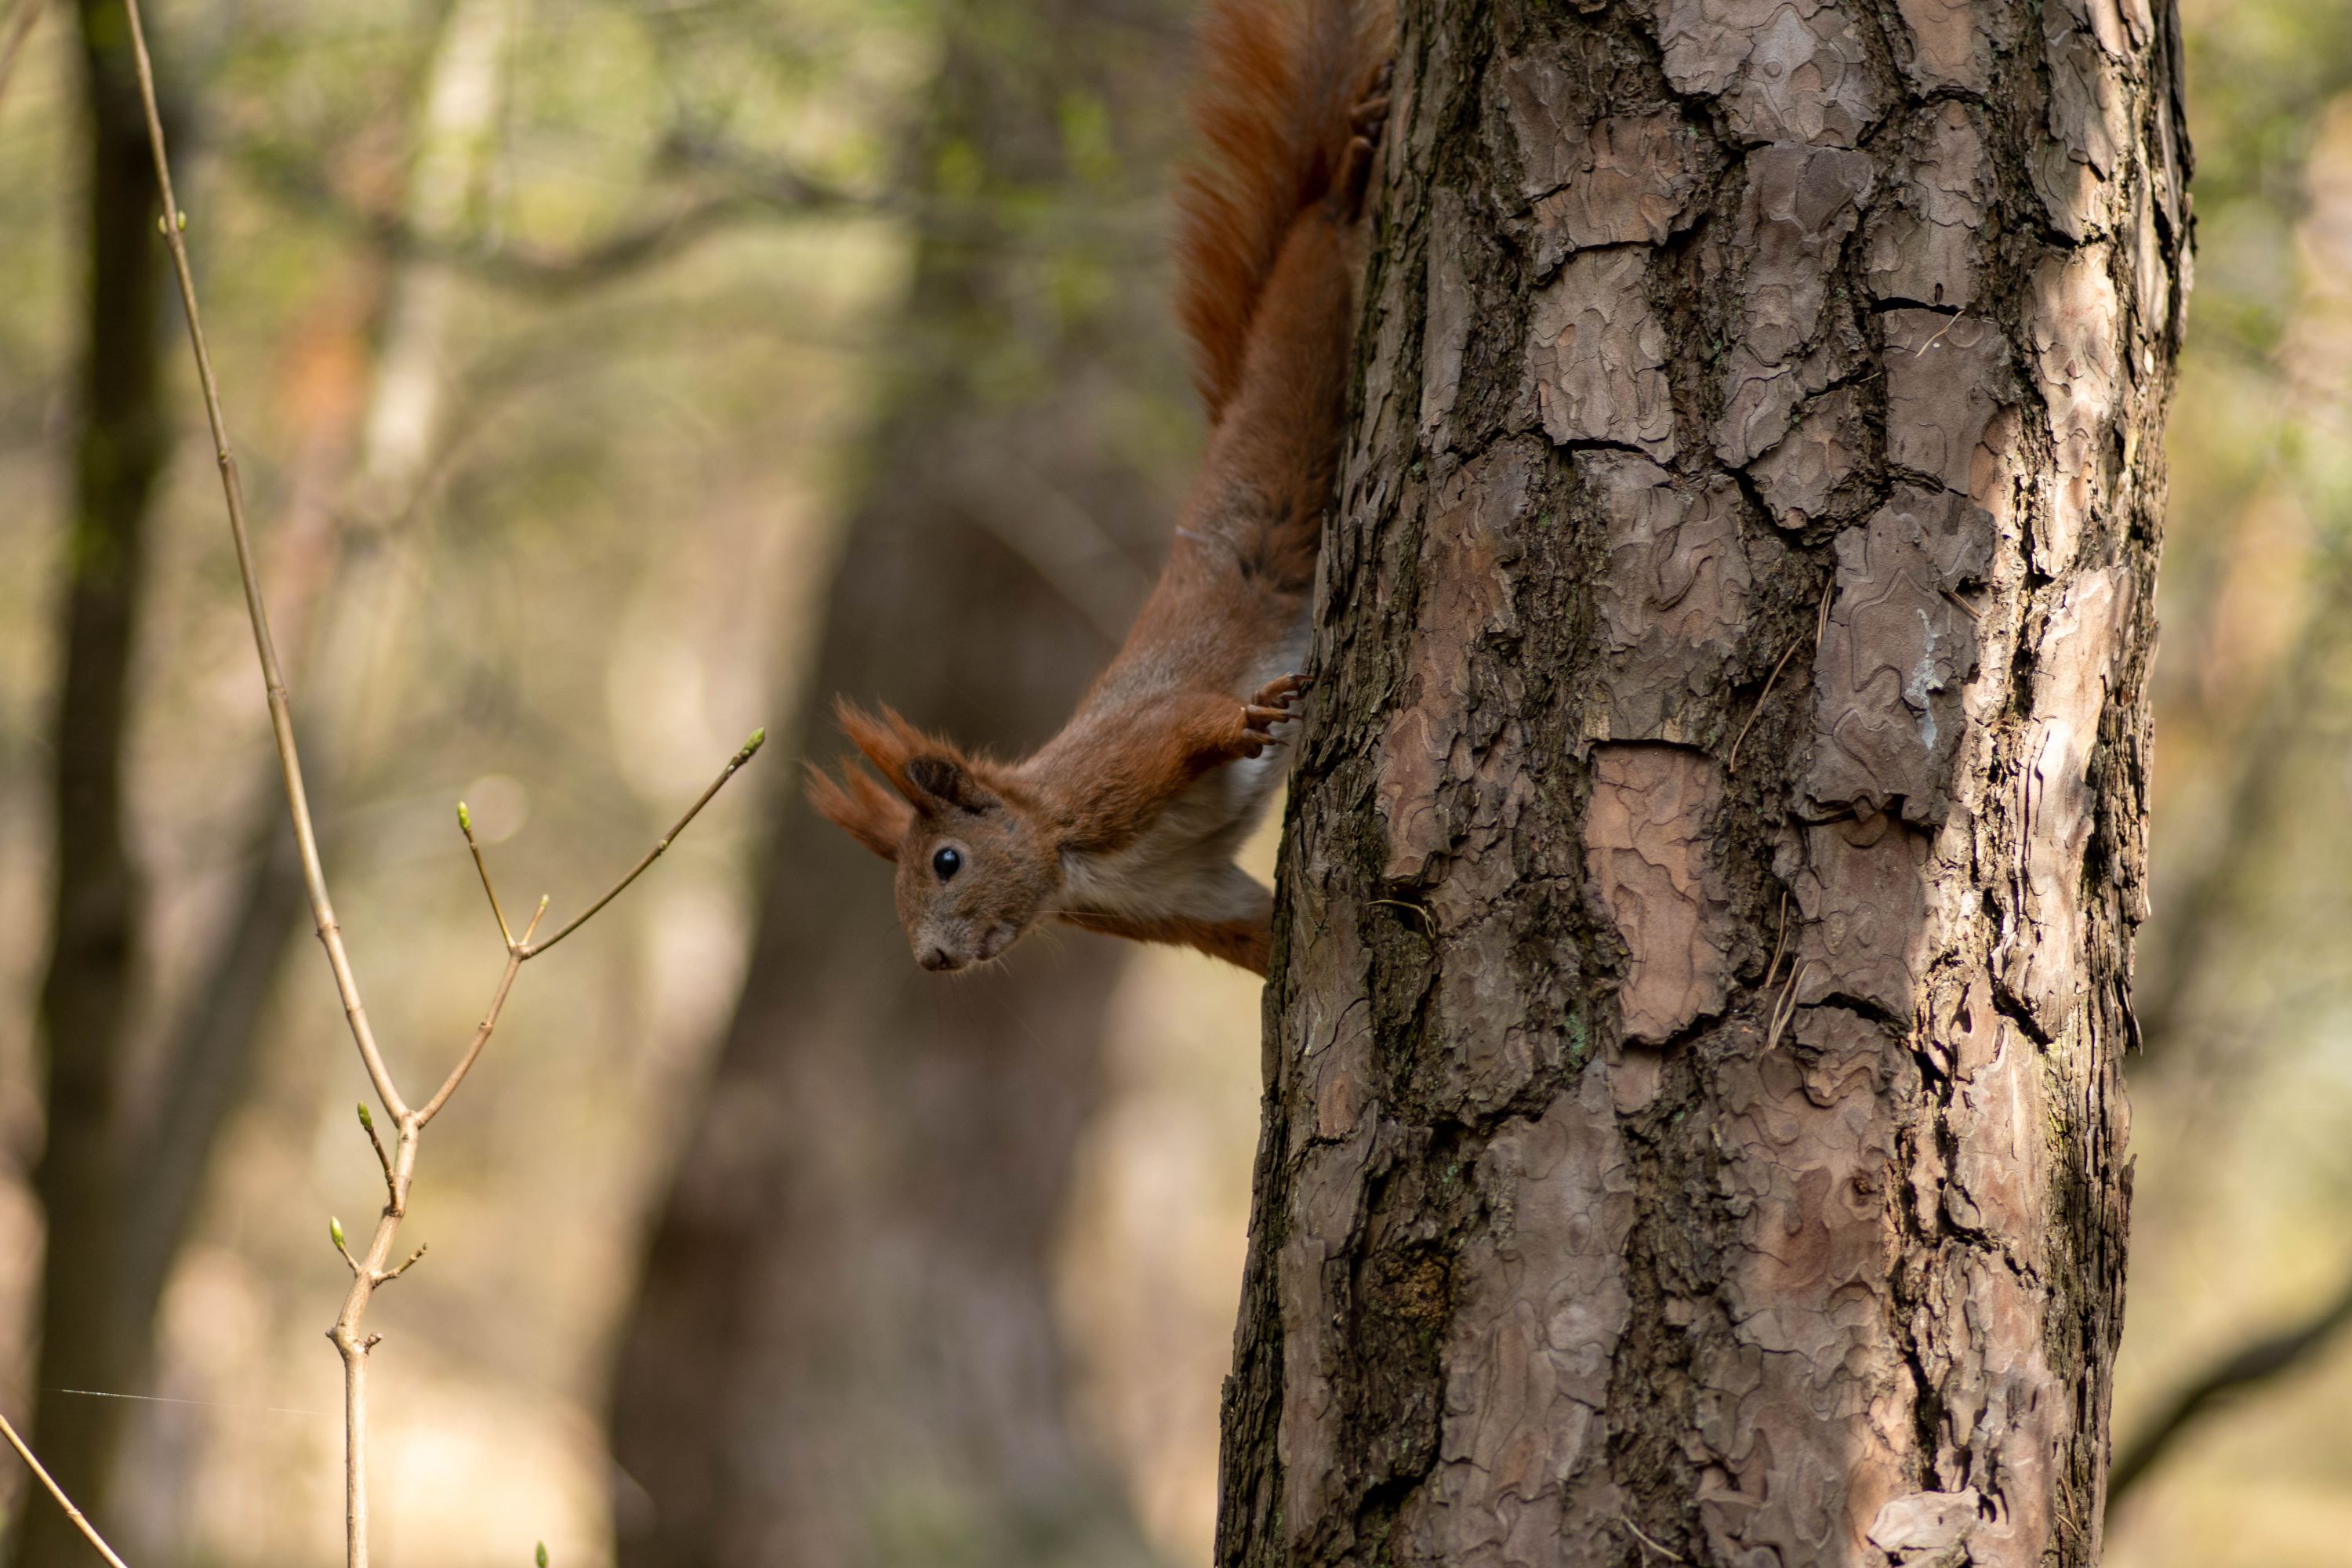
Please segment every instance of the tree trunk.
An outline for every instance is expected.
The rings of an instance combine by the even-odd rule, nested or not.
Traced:
[[[808,810],[789,771],[747,986],[654,1237],[619,1363],[614,1421],[621,1562],[635,1565],[789,1563],[800,1567],[1114,1565],[1145,1560],[1123,1498],[1068,1423],[1051,1268],[1078,1137],[1100,1093],[1103,1014],[1124,954],[1106,940],[1074,935],[1031,944],[1003,966],[951,981],[918,970],[893,917],[889,868]],[[930,214],[861,501],[847,534],[797,751],[826,761],[842,746],[824,701],[835,692],[884,700],[963,740],[1010,748],[1038,743],[1065,718],[1139,599],[1173,504],[1120,449],[1134,429],[1114,377],[1139,343],[1173,370],[1159,290],[1088,287],[1085,239],[1108,205],[1143,211],[1110,154],[1158,179],[1173,104],[1153,7],[1136,0],[969,0],[957,5],[917,158]]]
[[[151,496],[170,455],[170,428],[161,405],[160,352],[171,323],[164,312],[164,254],[154,226],[159,211],[129,37],[117,5],[86,0],[79,7],[88,173],[86,222],[88,266],[72,523],[66,562],[56,715],[52,947],[38,1004],[48,1072],[45,1142],[33,1181],[47,1227],[33,1438],[48,1468],[102,1527],[112,1461],[128,1406],[117,1401],[56,1395],[58,1389],[120,1389],[126,1370],[144,1376],[145,1324],[128,1322],[120,1309],[122,1078],[131,1034],[142,898],[124,830],[124,747]],[[57,1510],[29,1506],[16,1539],[15,1560],[27,1568],[81,1563],[89,1548]]]
[[[2087,1564],[2096,1561],[2128,1189],[2118,1059],[2130,1038],[2129,942],[2143,909],[2147,709],[2164,416],[2180,326],[2187,216],[2177,21],[2160,0],[1660,0],[1618,5],[1464,0],[1407,7],[1360,395],[1316,634],[1319,691],[1292,785],[1250,1265],[1226,1405],[1222,1564]]]

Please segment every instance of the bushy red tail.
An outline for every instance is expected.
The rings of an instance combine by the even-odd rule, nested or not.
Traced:
[[[1179,319],[1193,345],[1196,384],[1214,424],[1238,383],[1246,331],[1286,234],[1299,212],[1326,198],[1347,166],[1351,110],[1389,47],[1389,0],[1209,0],[1202,25],[1192,111],[1207,156],[1186,172],[1180,184],[1176,261],[1180,278]]]

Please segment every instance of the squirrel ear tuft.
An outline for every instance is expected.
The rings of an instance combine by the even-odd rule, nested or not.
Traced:
[[[976,781],[980,770],[951,743],[925,734],[888,707],[872,713],[845,700],[835,701],[835,715],[845,733],[914,810],[930,815],[948,807],[977,814],[1001,805],[999,796]]]
[[[874,853],[894,863],[914,814],[912,806],[886,788],[869,773],[853,764],[844,764],[839,779],[811,763],[806,770],[806,792],[811,806]]]
[[[978,815],[994,809],[1001,804],[996,797],[980,785],[961,763],[950,758],[929,755],[911,758],[903,768],[908,783],[931,802]]]
[[[907,762],[919,751],[928,752],[940,748],[898,713],[886,706],[873,713],[841,697],[835,703],[835,718],[843,731],[863,755],[912,806],[921,807],[924,798],[907,774]]]

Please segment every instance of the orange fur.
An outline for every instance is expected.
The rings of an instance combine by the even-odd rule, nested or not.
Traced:
[[[890,789],[852,764],[838,778],[811,771],[811,803],[860,842],[898,863],[898,910],[918,961],[941,970],[990,960],[1045,919],[1138,940],[1189,945],[1264,974],[1269,958],[1271,899],[1231,860],[1280,776],[1265,755],[1305,681],[1286,672],[1304,653],[1305,624],[1343,420],[1370,133],[1386,108],[1379,77],[1388,26],[1385,0],[1210,0],[1194,108],[1209,160],[1184,179],[1176,249],[1183,283],[1179,306],[1212,426],[1202,465],[1161,574],[1124,644],[1063,730],[1034,755],[1011,765],[971,755],[898,716],[837,704],[842,729]]]
[[[1214,422],[1239,384],[1248,325],[1294,218],[1329,195],[1353,135],[1349,118],[1374,64],[1386,53],[1386,9],[1336,0],[1211,0],[1201,26],[1201,53],[1192,96],[1192,120],[1210,157],[1183,174],[1177,198],[1181,220],[1174,248],[1180,284],[1177,317],[1194,345],[1196,384]]]
[[[851,763],[843,765],[838,779],[813,763],[805,766],[805,792],[812,806],[868,849],[886,859],[897,860],[899,844],[914,815],[912,807],[877,782],[871,774]]]
[[[1270,930],[1264,921],[1243,921],[1218,922],[1178,920],[1150,921],[1077,911],[1057,917],[1066,925],[1135,941],[1188,947],[1242,967],[1263,978],[1267,973],[1270,957]]]

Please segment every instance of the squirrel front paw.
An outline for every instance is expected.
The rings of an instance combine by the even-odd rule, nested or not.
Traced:
[[[1279,678],[1260,688],[1243,706],[1240,733],[1234,749],[1241,756],[1256,758],[1269,746],[1283,743],[1270,733],[1275,724],[1297,716],[1291,708],[1295,700],[1304,695],[1312,687],[1311,678],[1295,672]]]
[[[1349,110],[1351,137],[1332,191],[1334,205],[1340,221],[1350,224],[1360,218],[1379,140],[1391,108],[1390,93],[1394,64],[1393,59],[1382,63],[1367,81],[1362,94]]]

